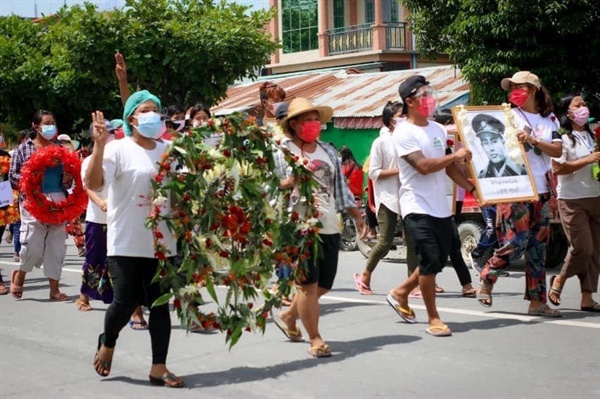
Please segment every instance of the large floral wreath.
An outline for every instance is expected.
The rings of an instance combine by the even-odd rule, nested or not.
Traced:
[[[232,346],[238,341],[244,331],[264,331],[268,314],[272,307],[280,305],[282,295],[287,295],[296,281],[301,280],[311,258],[310,253],[318,250],[318,231],[320,224],[314,194],[315,184],[304,160],[283,148],[270,132],[256,126],[253,120],[243,119],[240,114],[218,120],[211,120],[208,125],[175,140],[163,158],[154,182],[153,209],[146,225],[154,231],[156,256],[160,261],[159,273],[156,278],[170,290],[154,303],[163,304],[174,298],[174,306],[183,326],[187,328],[194,324],[226,331],[226,341]],[[175,255],[167,253],[158,225],[163,219],[180,244],[180,265],[171,263],[169,257]],[[275,172],[275,157],[281,155],[297,184],[296,190],[279,190],[280,178]],[[223,136],[219,146],[214,148],[204,144],[203,139],[216,133]],[[293,196],[305,205],[301,213],[290,212],[288,206]],[[161,213],[161,205],[170,196],[175,199],[172,214]],[[274,275],[278,276],[276,290],[271,289]],[[203,297],[209,294],[213,304],[206,303]]]
[[[79,217],[87,206],[88,198],[83,186],[80,175],[81,163],[76,153],[59,146],[50,146],[38,150],[32,154],[21,170],[20,190],[24,195],[24,201],[23,205],[34,218],[43,223],[52,224],[61,224]],[[55,202],[47,198],[42,189],[44,175],[47,168],[62,165],[64,173],[70,175],[73,179],[74,184],[72,192],[63,201]]]

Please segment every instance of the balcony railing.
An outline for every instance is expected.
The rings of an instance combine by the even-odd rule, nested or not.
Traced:
[[[326,31],[328,35],[329,50],[328,54],[333,55],[353,53],[364,51],[368,51],[373,49],[373,31],[372,24],[360,24],[362,25],[349,26]],[[406,50],[406,23],[402,22],[385,22],[386,42],[386,49],[402,50]]]
[[[327,31],[329,39],[329,55],[333,55],[350,53],[364,51],[372,50],[372,31],[371,24],[363,24],[361,25],[351,26],[329,30]]]
[[[406,23],[402,22],[386,22],[386,43],[387,49],[406,50]]]

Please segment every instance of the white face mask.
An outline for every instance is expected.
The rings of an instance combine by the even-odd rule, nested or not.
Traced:
[[[195,120],[192,122],[192,126],[195,127],[202,127],[207,126],[208,122],[204,121],[199,121]]]

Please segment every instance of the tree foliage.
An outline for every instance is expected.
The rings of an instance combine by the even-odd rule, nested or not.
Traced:
[[[600,8],[595,0],[530,0],[526,1],[506,0],[400,0],[411,12],[410,21],[417,38],[418,50],[428,56],[434,56],[441,53],[448,54],[453,62],[459,65],[464,75],[471,85],[473,102],[479,104],[483,102],[498,103],[506,100],[506,93],[501,90],[499,83],[501,79],[519,70],[530,70],[538,75],[544,84],[555,97],[571,91],[584,91],[589,99],[599,101],[600,85]]]
[[[49,109],[56,114],[61,132],[88,127],[90,111],[97,109],[104,110],[110,117],[119,117],[122,110],[114,68],[114,54],[117,49],[125,56],[132,90],[146,89],[157,94],[166,105],[175,104],[182,106],[200,102],[210,107],[226,94],[227,87],[238,79],[255,76],[257,69],[262,66],[277,46],[264,28],[274,14],[265,10],[250,12],[248,6],[205,0],[128,0],[124,8],[108,12],[99,12],[95,5],[89,3],[61,9],[57,14],[36,23],[13,16],[0,18],[0,123],[7,122],[18,128],[29,127],[31,116],[36,109]]]

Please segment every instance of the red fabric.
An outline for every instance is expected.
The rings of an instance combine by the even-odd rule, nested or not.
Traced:
[[[356,165],[348,164],[342,166],[342,172],[346,179],[348,185],[353,195],[362,198],[363,194],[364,175],[362,169],[357,167]]]

